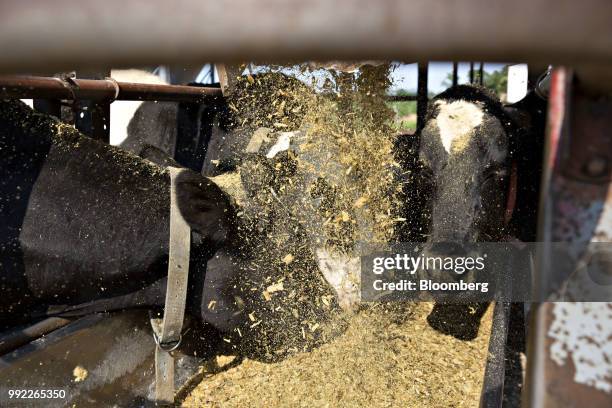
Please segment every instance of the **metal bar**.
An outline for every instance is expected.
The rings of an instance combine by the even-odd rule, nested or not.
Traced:
[[[370,58],[402,60],[407,55],[419,60],[545,61],[553,63],[590,62],[612,62],[612,3],[608,0],[590,0],[587,7],[578,2],[551,0],[519,0],[491,5],[490,0],[462,0],[439,2],[427,0],[397,1],[343,0],[232,0],[212,1],[190,0],[109,0],[105,1],[29,0],[25,2],[0,1],[0,72],[35,72],[42,69],[55,72],[64,68],[79,69],[83,66],[140,66],[152,64],[250,60],[357,59]]]
[[[481,87],[484,83],[484,62],[480,62],[479,71],[479,85],[481,85]]]
[[[452,85],[455,86],[458,84],[458,63],[453,61],[452,83]]]
[[[91,100],[95,101],[106,100],[138,100],[196,102],[222,96],[220,88],[171,85],[143,84],[136,83],[118,82],[108,79],[101,80],[81,79],[63,80],[59,78],[24,76],[0,76],[0,98],[43,98],[48,99]]]
[[[428,97],[428,63],[418,63],[418,73],[417,96],[417,132],[422,129],[425,124],[425,118],[427,113]]]
[[[30,326],[16,330],[0,336],[0,356],[36,339],[52,331],[62,327],[71,322],[71,320],[57,317],[51,317],[38,322]]]
[[[480,408],[498,408],[502,406],[504,393],[505,373],[506,348],[509,324],[510,310],[510,303],[504,302],[497,302],[494,309],[492,326],[488,349],[488,356],[486,364],[480,403]]]
[[[470,62],[469,73],[469,80],[470,84],[474,84],[474,62]]]

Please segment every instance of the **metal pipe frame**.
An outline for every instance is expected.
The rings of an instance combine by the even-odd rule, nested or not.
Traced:
[[[223,96],[221,88],[174,85],[164,85],[117,82],[111,79],[92,80],[86,79],[64,79],[53,77],[16,76],[0,76],[0,98],[18,98],[44,100],[56,100],[60,99],[73,100],[89,100],[98,101],[129,100],[186,102],[199,102]],[[386,95],[385,99],[390,102],[407,101],[414,101],[418,100],[418,95]]]
[[[142,84],[138,83],[118,82],[111,79],[94,80],[86,79],[64,79],[49,77],[21,76],[0,76],[0,98],[30,98],[105,101],[122,100],[143,100],[189,102],[196,102],[223,96],[220,88],[172,85]]]
[[[524,0],[492,2],[488,0],[466,0],[444,1],[418,0],[405,1],[389,0],[226,0],[212,1],[190,0],[108,0],[103,2],[90,0],[75,2],[71,0],[0,1],[0,72],[9,73],[43,72],[51,73],[66,69],[106,66],[121,67],[168,63],[181,64],[217,61],[273,60],[390,59],[402,60],[408,57],[413,60],[514,61],[596,65],[612,63],[612,4],[609,0]]]

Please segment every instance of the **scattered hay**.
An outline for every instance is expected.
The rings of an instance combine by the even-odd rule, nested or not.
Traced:
[[[73,369],[73,372],[74,382],[81,382],[85,380],[88,376],[88,371],[83,367],[79,365]]]
[[[236,296],[243,302],[248,319],[237,335],[227,336],[227,355],[218,358],[219,369],[204,371],[204,379],[185,400],[183,406],[248,407],[458,406],[478,406],[491,322],[489,311],[483,320],[478,337],[472,341],[462,341],[433,330],[425,319],[431,310],[431,304],[365,304],[355,313],[340,312],[338,288],[360,271],[358,258],[363,244],[385,245],[393,241],[398,224],[406,220],[398,216],[401,193],[393,151],[395,132],[391,126],[393,114],[383,100],[388,83],[389,66],[363,67],[358,74],[332,73],[333,80],[318,94],[294,79],[275,73],[240,78],[230,101],[244,155],[234,176],[214,180],[240,204],[243,267]],[[329,267],[323,279],[321,260]]]
[[[249,135],[250,144],[243,150],[252,151],[255,140],[260,147],[263,139],[270,137],[270,132],[295,132],[280,134],[290,148],[287,152],[271,154],[270,160],[252,160],[241,168],[248,179],[246,183],[265,206],[269,200],[283,201],[287,213],[299,219],[308,236],[329,249],[344,253],[354,253],[360,243],[388,243],[393,237],[399,200],[400,186],[395,176],[398,167],[393,158],[393,146],[396,135],[391,125],[393,113],[385,103],[384,96],[389,85],[389,64],[375,67],[365,65],[358,74],[333,73],[336,82],[327,84],[321,92],[315,92],[296,79],[274,72],[239,79],[229,101],[235,116],[233,121],[238,127],[238,133]],[[265,191],[268,185],[272,188],[272,192]]]
[[[188,396],[183,403],[183,407],[356,407],[476,407],[479,403],[491,324],[492,306],[483,317],[478,337],[472,341],[461,341],[433,330],[425,320],[433,305],[427,303],[413,304],[373,304],[348,318],[348,328],[341,336],[313,351],[294,355],[278,363],[268,364],[251,360],[235,361],[229,356],[220,356],[217,361],[219,370],[204,372],[204,379]]]
[[[238,205],[240,239],[235,258],[240,269],[231,294],[243,307],[244,315],[254,314],[260,318],[257,322],[248,321],[226,336],[226,341],[242,354],[267,361],[277,360],[291,354],[307,351],[327,342],[344,329],[336,318],[340,311],[338,297],[319,269],[318,249],[324,249],[328,257],[334,254],[347,260],[359,256],[363,244],[387,245],[393,238],[399,187],[394,176],[396,169],[392,151],[395,133],[390,124],[393,115],[383,100],[388,83],[389,65],[365,68],[354,74],[337,73],[333,84],[328,84],[323,91],[317,92],[296,79],[274,72],[239,78],[228,100],[234,125],[232,145],[241,153],[230,159],[240,164],[235,173],[212,178]],[[351,268],[338,269],[338,273],[350,275],[348,281],[359,282],[359,262],[350,262]],[[336,279],[343,285],[346,279]]]

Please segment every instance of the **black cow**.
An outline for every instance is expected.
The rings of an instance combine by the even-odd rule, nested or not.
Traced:
[[[451,88],[434,98],[430,106],[425,125],[421,133],[419,155],[425,175],[424,179],[430,192],[429,201],[429,252],[460,255],[466,252],[463,244],[480,241],[500,241],[508,239],[510,235],[525,241],[534,240],[536,215],[533,197],[538,192],[543,134],[543,122],[545,103],[534,94],[530,94],[521,102],[510,107],[503,107],[497,97],[484,88],[464,85]]]
[[[0,101],[0,263],[2,267],[0,285],[3,295],[0,301],[0,324],[6,327],[44,316],[81,314],[130,308],[154,308],[164,306],[169,234],[169,174],[164,168],[118,149],[82,136],[73,128],[45,115],[35,113],[19,101]],[[193,230],[187,314],[203,322],[210,322],[222,329],[230,327],[236,316],[222,307],[211,311],[207,306],[213,294],[204,280],[215,279],[214,273],[204,274],[205,262],[232,240],[235,215],[226,195],[213,183],[195,172],[186,172],[178,180],[179,209]],[[224,262],[222,257],[210,262]],[[223,271],[222,264],[216,270]]]
[[[524,100],[510,107],[504,107],[496,96],[484,88],[461,85],[449,89],[434,98],[429,108],[425,125],[421,132],[419,155],[423,170],[423,182],[419,187],[428,194],[425,212],[429,226],[425,253],[430,256],[447,257],[476,256],[469,243],[505,241],[517,238],[524,241],[534,241],[537,216],[537,197],[540,179],[545,111],[546,102],[532,92]],[[476,336],[480,318],[487,308],[485,303],[464,306],[467,313],[458,313],[459,305],[438,305],[428,319],[433,327],[466,340]],[[462,275],[437,274],[437,279],[459,279]]]

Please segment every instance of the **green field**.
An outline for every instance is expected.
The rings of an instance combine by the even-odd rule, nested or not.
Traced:
[[[395,128],[401,131],[412,131],[416,130],[416,119],[417,105],[416,101],[398,101],[394,102],[387,102],[388,106],[395,111],[394,126]]]

